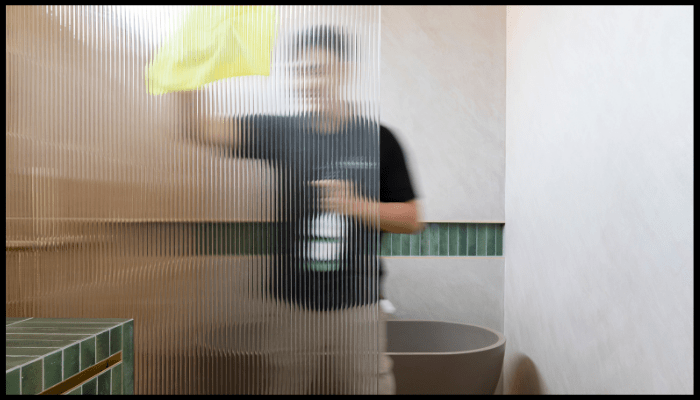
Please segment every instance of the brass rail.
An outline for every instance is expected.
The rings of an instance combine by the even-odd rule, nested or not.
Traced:
[[[107,359],[100,362],[57,384],[51,387],[38,394],[43,395],[54,394],[54,395],[67,393],[82,385],[106,370],[121,362],[122,360],[122,352],[120,351]]]

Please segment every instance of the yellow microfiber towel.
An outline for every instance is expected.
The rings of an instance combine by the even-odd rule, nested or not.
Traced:
[[[178,91],[194,90],[208,83],[231,77],[251,75],[270,76],[270,70],[273,44],[276,35],[275,6],[198,6],[192,8],[183,25],[159,50],[153,60],[146,68],[146,85],[150,94],[157,95]]]

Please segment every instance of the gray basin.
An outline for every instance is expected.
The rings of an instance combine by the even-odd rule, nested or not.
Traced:
[[[491,329],[474,325],[435,321],[403,320],[388,320],[387,325],[387,352],[395,362],[393,368],[396,384],[396,394],[494,394],[501,374],[505,349],[505,338],[502,334]]]

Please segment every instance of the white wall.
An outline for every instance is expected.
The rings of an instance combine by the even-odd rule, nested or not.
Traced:
[[[506,210],[505,335],[507,339],[504,384],[506,393],[542,392],[555,394],[693,393],[693,16],[691,7],[509,7],[507,14],[507,75]]]

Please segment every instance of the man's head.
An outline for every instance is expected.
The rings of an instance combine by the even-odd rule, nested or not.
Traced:
[[[294,39],[290,56],[294,81],[294,88],[299,100],[303,102],[308,111],[331,111],[340,96],[340,90],[347,80],[348,66],[354,56],[354,45],[348,35],[337,28],[325,26],[316,26],[305,31],[299,32]]]

